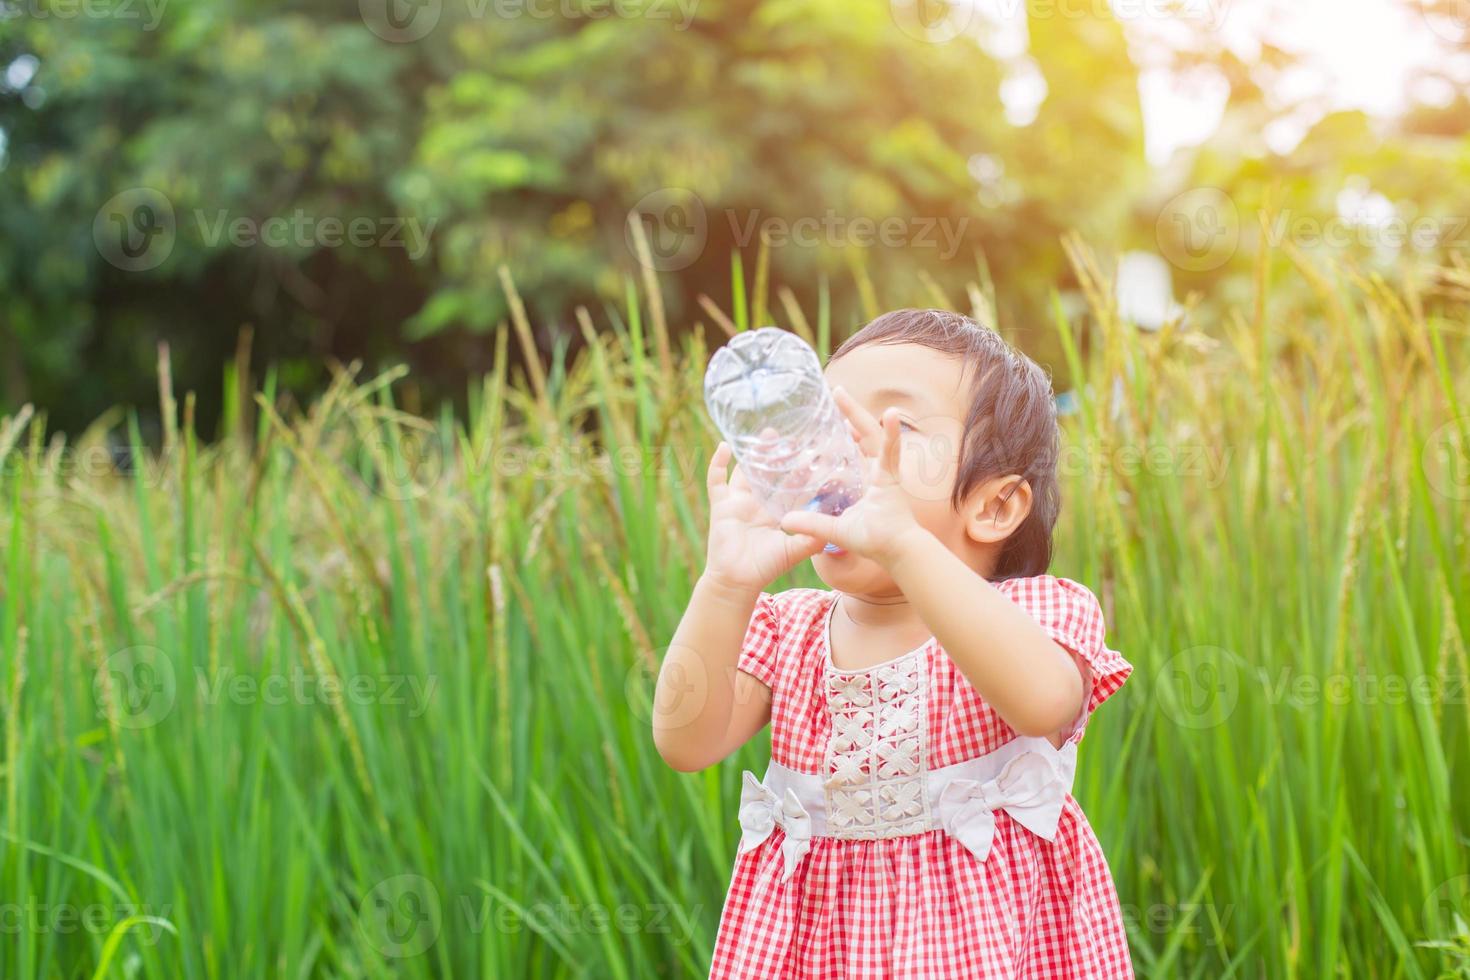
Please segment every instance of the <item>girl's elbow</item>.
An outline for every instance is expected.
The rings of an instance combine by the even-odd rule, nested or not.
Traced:
[[[688,738],[681,738],[678,733],[658,729],[654,729],[654,743],[660,757],[670,768],[680,772],[691,773],[700,771],[708,767],[711,763],[689,743]]]
[[[1022,714],[1011,722],[1011,726],[1020,736],[1039,737],[1048,737],[1067,729],[1075,719],[1081,696],[1080,691],[1068,691],[1066,696],[1045,699],[1033,705],[1030,710]]]

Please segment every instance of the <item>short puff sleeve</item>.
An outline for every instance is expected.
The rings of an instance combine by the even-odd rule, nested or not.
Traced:
[[[1081,728],[1098,706],[1121,687],[1134,667],[1117,652],[1104,645],[1105,624],[1101,606],[1093,593],[1080,583],[1064,578],[1042,575],[998,582],[1014,602],[1034,618],[1052,639],[1090,669],[1091,684],[1086,703],[1071,727],[1074,733]]]
[[[780,634],[780,624],[778,616],[778,604],[776,595],[762,591],[758,598],[744,637],[737,664],[738,669],[752,675],[769,688],[774,687],[778,661],[778,646]]]

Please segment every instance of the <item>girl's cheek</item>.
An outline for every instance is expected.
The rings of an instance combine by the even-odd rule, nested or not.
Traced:
[[[947,502],[951,493],[957,468],[957,462],[944,439],[924,439],[911,434],[901,448],[900,463],[900,481],[908,495],[916,501],[935,502]]]

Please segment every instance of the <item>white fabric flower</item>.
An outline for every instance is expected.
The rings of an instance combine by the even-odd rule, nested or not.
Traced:
[[[829,702],[829,708],[835,712],[868,706],[871,702],[868,677],[864,673],[855,675],[834,675],[831,680],[833,690]]]

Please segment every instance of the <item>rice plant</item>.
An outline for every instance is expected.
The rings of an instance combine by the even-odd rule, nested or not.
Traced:
[[[762,738],[716,769],[685,776],[661,764],[648,733],[653,673],[704,558],[704,467],[717,437],[701,406],[702,367],[722,335],[772,321],[804,334],[825,356],[855,324],[836,324],[736,266],[731,296],[705,305],[705,323],[669,325],[652,274],[630,284],[623,306],[576,318],[582,348],[539,358],[510,274],[502,278],[515,318],[494,336],[495,370],[472,390],[464,416],[412,414],[412,378],[345,365],[320,399],[295,407],[242,356],[224,375],[225,422],[206,442],[160,355],[161,434],[148,448],[135,413],[120,410],[70,441],[48,435],[43,417],[28,410],[0,421],[0,759],[0,977],[639,977],[704,975],[734,854],[739,769],[763,764]],[[1464,636],[1470,621],[1470,415],[1465,411],[1470,271],[1414,268],[1396,283],[1290,251],[1261,256],[1253,307],[1216,318],[1197,311],[1154,333],[1122,321],[1100,259],[1067,242],[1089,310],[1051,322],[1077,411],[1065,417],[1064,502],[1055,572],[1086,582],[1104,598],[1112,644],[1136,665],[1128,685],[1095,717],[1081,750],[1076,793],[1109,857],[1141,977],[1470,977],[1470,709]],[[775,587],[820,584],[805,565]],[[969,301],[989,323],[987,290],[974,289]]]

